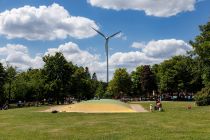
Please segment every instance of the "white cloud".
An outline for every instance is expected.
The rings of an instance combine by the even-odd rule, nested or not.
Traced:
[[[59,46],[57,47],[59,48],[49,48],[45,54],[46,55],[51,54],[49,55],[54,55],[56,51],[57,52],[60,52],[64,54],[65,58],[69,61],[73,62],[73,63],[78,65],[79,66],[88,67],[91,73],[95,72],[98,74],[98,78],[101,80],[105,80],[106,76],[106,62],[102,61],[100,61],[99,55],[89,53],[88,51],[82,50],[80,49],[78,45],[72,42],[68,42],[68,43],[63,44]]]
[[[160,17],[168,17],[176,15],[179,13],[183,12],[192,11],[194,10],[196,2],[196,0],[131,0],[133,1],[127,0],[88,0],[86,1],[92,5],[92,6],[101,7],[106,9],[123,10],[129,10],[127,9],[143,11],[147,14],[145,15]]]
[[[166,59],[168,59],[176,55],[182,55],[186,53],[186,51],[190,50],[193,48],[182,40],[171,39],[162,40],[151,41],[143,46],[140,46],[141,50],[136,51],[124,52],[117,52],[111,55],[109,59],[109,79],[111,79],[116,68],[123,67],[127,68],[130,73],[133,70],[139,65],[147,65],[160,63]],[[80,49],[78,45],[72,42],[59,45],[57,48],[50,48],[43,54],[46,55],[51,54],[52,56],[56,52],[62,52],[67,60],[71,61],[79,66],[88,67],[91,73],[96,72],[98,77],[98,79],[106,81],[106,59],[101,60],[100,55],[96,54],[91,54],[90,52]],[[7,61],[11,64],[18,67],[23,70],[24,70],[30,67],[35,68],[40,68],[45,64],[42,60],[42,56],[38,55],[31,57],[26,46],[14,44],[9,44],[4,47],[0,48],[0,54],[1,62],[4,63]],[[138,47],[138,42],[136,42],[136,43]]]
[[[14,8],[10,10],[7,10],[1,13],[0,14],[0,34],[4,35],[8,38],[12,39],[13,38],[23,38],[29,40],[46,40],[63,39],[67,37],[68,36],[79,39],[91,37],[97,34],[89,27],[93,27],[97,29],[99,28],[95,23],[93,20],[84,17],[74,16],[70,15],[68,11],[58,4],[55,3],[49,6],[41,6],[37,8],[35,7],[30,6],[26,6],[18,8]]]
[[[145,44],[141,42],[133,42],[131,46],[133,48],[143,49],[145,46]]]
[[[17,68],[21,70],[25,70],[31,67],[34,68],[40,68],[42,67],[44,63],[43,64],[42,57],[38,55],[37,55],[33,58],[29,55],[27,47],[22,45],[16,44],[8,44],[5,46],[0,48],[0,53],[1,63],[6,64],[8,62],[12,65],[17,67]]]
[[[64,54],[65,58],[69,61],[71,61],[76,64],[81,66],[90,65],[95,62],[99,61],[99,59],[98,55],[93,55],[88,52],[89,51],[84,51],[79,48],[77,44],[70,42],[60,45],[58,48],[49,48],[47,52],[46,51],[45,55],[49,54],[54,55],[56,51],[57,52],[60,52]]]
[[[150,41],[150,42],[146,44],[142,50],[142,51],[146,56],[156,58],[168,59],[169,58],[176,55],[182,55],[186,54],[186,51],[192,50],[192,47],[188,44],[182,40],[170,39],[166,39],[164,40]]]

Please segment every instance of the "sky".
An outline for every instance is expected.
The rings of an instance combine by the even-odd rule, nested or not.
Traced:
[[[46,55],[52,55],[56,52],[62,52],[67,60],[79,66],[88,67],[91,73],[96,72],[99,80],[106,81],[106,55],[104,46],[105,40],[94,31],[91,27],[101,31],[108,36],[118,31],[122,32],[110,40],[109,45],[109,62],[110,68],[109,73],[111,79],[116,68],[124,67],[130,72],[140,65],[149,65],[158,64],[176,55],[185,55],[187,51],[193,50],[188,41],[194,39],[200,32],[198,26],[205,24],[210,20],[210,0],[53,0],[15,0],[17,1],[0,0],[0,62],[5,66],[8,64],[16,67],[20,71],[24,71],[30,68],[42,68],[44,64],[42,57]]]

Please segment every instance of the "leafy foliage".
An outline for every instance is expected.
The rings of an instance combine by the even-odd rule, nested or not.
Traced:
[[[143,66],[140,66],[136,68],[136,71],[133,71],[131,74],[132,87],[131,88],[132,92],[132,96],[139,96],[143,95],[142,89],[141,86],[141,74],[143,70]]]
[[[13,66],[8,66],[6,69],[6,83],[4,87],[5,89],[6,95],[8,95],[8,103],[10,103],[12,91],[14,80],[15,82],[15,78],[17,74],[16,68],[12,67]]]
[[[199,106],[210,105],[210,86],[208,86],[204,88],[195,95],[196,104]]]
[[[203,82],[206,86],[207,85],[210,83],[210,22],[209,22],[205,25],[203,25],[199,26],[201,32],[200,35],[197,36],[194,41],[190,41],[190,43],[194,49],[194,54],[196,54],[199,64],[199,66],[202,70],[202,76]]]
[[[5,103],[6,99],[3,88],[3,86],[5,82],[6,74],[4,68],[0,62],[0,106]]]
[[[124,95],[129,95],[131,90],[131,80],[130,76],[126,70],[125,68],[118,68],[120,69],[116,69],[116,71],[115,71],[113,79],[111,80],[108,86],[108,90],[110,94],[116,98],[118,98]]]
[[[141,80],[141,85],[143,92],[147,94],[152,93],[152,91],[156,89],[155,78],[155,77],[150,68],[150,66],[146,65],[142,67],[144,68],[143,69],[141,74],[141,78],[140,82]]]

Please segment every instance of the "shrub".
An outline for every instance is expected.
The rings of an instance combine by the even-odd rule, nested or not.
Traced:
[[[203,88],[201,91],[197,92],[194,99],[195,99],[197,105],[199,106],[203,106],[210,105],[210,86],[206,86],[208,87]]]
[[[56,110],[54,110],[50,113],[58,113],[58,111]]]

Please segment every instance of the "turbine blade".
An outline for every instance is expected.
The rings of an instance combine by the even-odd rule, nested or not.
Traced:
[[[122,31],[119,31],[110,36],[107,38],[111,38],[115,36],[121,32]]]
[[[104,34],[97,30],[92,27],[91,27],[94,31],[95,29],[95,31],[106,39],[106,36]]]

